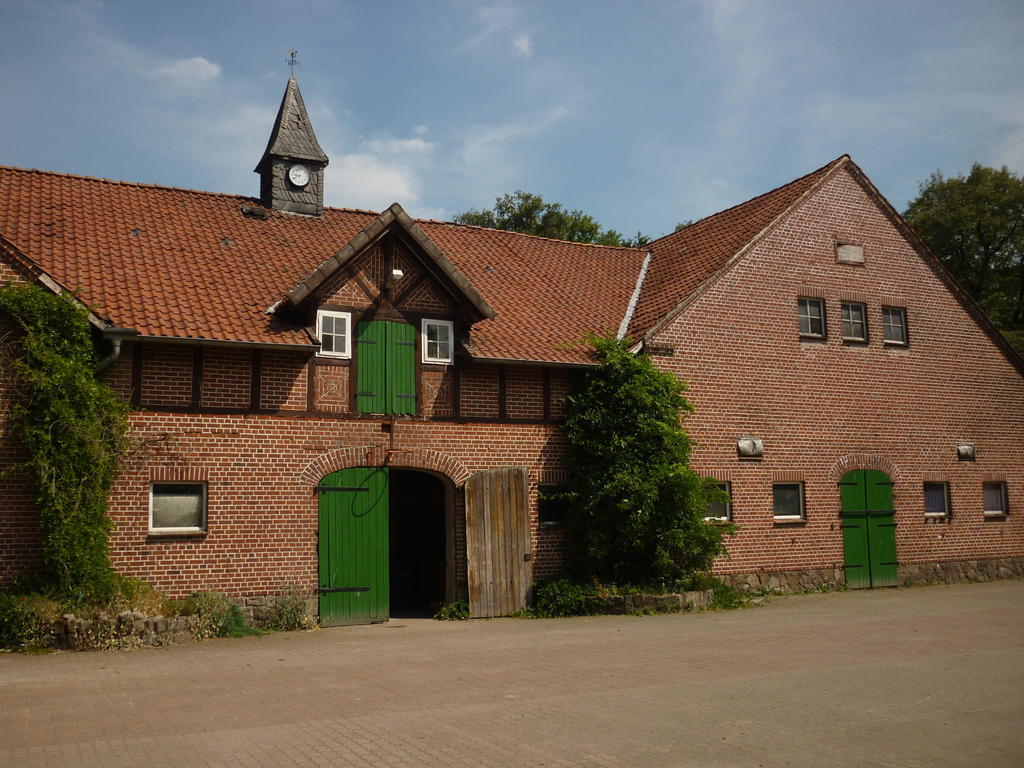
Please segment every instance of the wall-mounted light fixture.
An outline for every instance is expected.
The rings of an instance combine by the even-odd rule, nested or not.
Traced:
[[[745,458],[749,459],[762,458],[764,450],[763,440],[759,438],[749,437],[740,437],[737,442],[737,450],[739,458]]]
[[[957,459],[960,461],[975,461],[976,455],[975,445],[967,443],[960,443],[956,445]]]
[[[391,270],[391,274],[387,282],[389,287],[393,287],[399,283],[403,279],[404,275],[403,270],[395,268]]]

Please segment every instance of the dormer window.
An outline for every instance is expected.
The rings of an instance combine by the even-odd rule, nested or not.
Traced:
[[[447,364],[452,362],[454,341],[453,322],[444,320],[424,319],[422,323],[422,362]]]
[[[323,356],[347,359],[351,357],[351,314],[346,312],[319,310],[317,314],[317,336],[320,342],[320,349],[319,354]]]

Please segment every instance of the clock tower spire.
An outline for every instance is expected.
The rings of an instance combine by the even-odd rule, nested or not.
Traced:
[[[255,170],[261,177],[261,200],[264,205],[278,210],[317,216],[322,215],[324,170],[329,160],[317,141],[296,80],[293,73],[289,78],[266,149]]]

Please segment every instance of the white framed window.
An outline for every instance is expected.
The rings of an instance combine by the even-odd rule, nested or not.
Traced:
[[[906,346],[908,342],[906,312],[904,308],[888,307],[882,307],[883,327],[883,339],[885,344]]]
[[[925,482],[923,486],[925,510],[926,517],[948,517],[950,508],[949,499],[949,484],[945,482]]]
[[[803,483],[798,482],[794,483],[773,483],[773,514],[776,519],[803,519],[805,515],[804,488]]]
[[[868,337],[866,314],[866,308],[864,304],[858,303],[845,303],[841,304],[842,312],[842,336],[845,341],[867,341]]]
[[[320,342],[320,350],[318,354],[322,356],[345,358],[351,358],[351,314],[347,312],[324,310],[317,310],[317,337]]]
[[[205,483],[153,482],[150,487],[150,505],[149,528],[151,534],[175,534],[205,532],[206,527],[207,490]]]
[[[449,363],[453,362],[454,341],[453,322],[444,320],[422,319],[422,363]]]
[[[800,335],[808,337],[826,338],[824,304],[823,300],[815,298],[806,298],[800,297],[798,301],[798,308]]]
[[[1005,482],[985,482],[983,485],[984,514],[994,516],[1002,516],[1007,514],[1007,494]]]
[[[727,482],[717,483],[718,489],[724,492],[729,496],[725,501],[713,501],[708,503],[704,518],[705,521],[720,521],[727,522],[732,520],[731,491],[731,483]]]

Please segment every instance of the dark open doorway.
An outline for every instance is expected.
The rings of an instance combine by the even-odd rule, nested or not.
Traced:
[[[428,473],[392,468],[390,472],[390,616],[395,617],[416,617],[431,616],[444,600],[446,576],[445,539],[445,487],[442,480]]]

